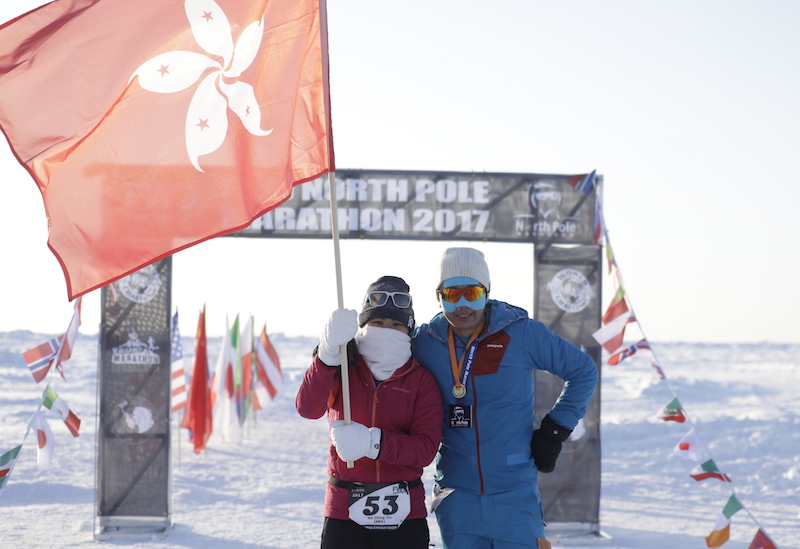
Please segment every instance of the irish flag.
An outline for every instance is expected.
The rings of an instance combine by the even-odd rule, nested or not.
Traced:
[[[707,547],[712,548],[718,548],[728,541],[730,536],[730,528],[731,518],[736,512],[740,511],[743,507],[734,494],[729,499],[722,512],[719,516],[712,532],[706,538]]]
[[[0,494],[4,488],[8,478],[9,478],[17,457],[22,445],[20,445],[1,455],[0,456]]]
[[[731,479],[727,475],[720,472],[713,459],[710,459],[705,462],[693,468],[689,475],[697,481],[699,481],[714,478],[724,482],[731,482]]]
[[[681,405],[677,398],[675,398],[663,407],[659,415],[659,419],[666,421],[674,421],[680,423],[686,422],[686,417],[683,412]]]
[[[48,387],[44,394],[44,398],[43,402],[44,406],[59,415],[64,422],[74,438],[79,436],[79,430],[81,421],[70,409],[66,403],[56,392],[52,387]]]
[[[37,437],[37,462],[40,469],[48,468],[51,464],[54,453],[54,438],[51,430],[42,412],[35,412],[30,421],[29,426]]]

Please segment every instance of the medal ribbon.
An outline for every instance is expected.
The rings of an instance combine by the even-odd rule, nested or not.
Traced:
[[[456,356],[454,334],[452,326],[448,326],[448,344],[452,371],[455,384],[453,389],[455,394],[459,387],[464,387],[467,383],[476,354],[478,343],[476,339],[481,332],[485,324],[485,319],[483,319],[480,324],[471,335],[466,345],[460,361],[456,361]]]

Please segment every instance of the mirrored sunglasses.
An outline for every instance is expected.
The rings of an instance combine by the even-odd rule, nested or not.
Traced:
[[[457,303],[463,295],[467,301],[474,301],[479,299],[485,295],[485,288],[481,286],[471,286],[464,288],[444,288],[439,292],[443,300],[452,303]]]
[[[385,305],[390,297],[397,308],[407,308],[411,306],[412,301],[411,294],[404,292],[373,291],[368,293],[365,299],[365,303],[372,307],[379,307]]]

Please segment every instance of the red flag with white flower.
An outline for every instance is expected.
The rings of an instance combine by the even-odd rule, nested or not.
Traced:
[[[207,239],[238,230],[288,198],[294,186],[334,169],[329,105],[326,21],[318,0],[160,0],[156,2],[131,2],[127,0],[75,0],[49,3],[0,27],[0,126],[19,162],[27,168],[42,193],[50,228],[48,244],[63,267],[70,299],[124,276],[177,251]]]

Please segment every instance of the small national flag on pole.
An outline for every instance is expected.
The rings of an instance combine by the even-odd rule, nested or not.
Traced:
[[[247,321],[241,331],[240,342],[241,385],[240,396],[241,422],[243,423],[246,419],[252,400],[251,392],[253,388],[254,354],[253,317],[249,316]]]
[[[13,468],[22,445],[20,445],[1,455],[0,456],[0,494],[4,490]]]
[[[232,332],[226,318],[226,329],[212,380],[213,422],[213,429],[215,436],[220,436],[225,442],[240,443],[242,436],[242,431],[237,412],[237,405],[235,397],[235,376],[234,371],[235,363],[239,358],[231,342],[231,336]]]
[[[607,363],[610,365],[617,365],[621,363],[624,359],[635,354],[637,350],[644,349],[650,349],[649,343],[644,338],[642,340],[615,354],[610,357]]]
[[[207,344],[205,322],[205,307],[201,312],[198,323],[194,364],[191,380],[187,409],[184,414],[181,426],[191,431],[194,448],[194,452],[199,453],[204,449],[209,436],[212,431],[212,405],[208,382]]]
[[[257,399],[257,409],[261,409],[265,406],[269,399],[274,400],[275,396],[283,388],[283,376],[278,355],[271,343],[267,334],[265,324],[262,329],[256,348],[257,379],[255,392]]]
[[[674,421],[680,423],[686,422],[686,417],[680,403],[677,398],[673,398],[668,404],[663,407],[659,415],[659,419],[666,421]]]
[[[115,280],[193,244],[246,227],[253,220],[288,199],[294,186],[333,170],[325,3],[315,0],[162,0],[132,4],[130,0],[72,0],[48,3],[0,27],[0,126],[16,158],[24,165],[40,189],[49,221],[48,245],[63,267],[70,299]]]
[[[695,461],[700,461],[702,458],[702,452],[699,438],[693,428],[692,428],[674,448],[673,453],[683,458]]]
[[[171,350],[171,411],[174,412],[186,406],[187,393],[186,390],[186,378],[183,355],[178,323],[178,313],[177,310],[173,317],[172,327]]]
[[[769,537],[760,527],[747,549],[778,549],[774,542]]]
[[[52,387],[48,387],[44,394],[43,402],[44,406],[59,415],[66,425],[73,437],[79,436],[79,430],[81,421],[70,409],[67,404],[56,392]]]
[[[724,482],[732,482],[728,475],[720,472],[712,458],[703,463],[694,467],[690,473],[690,476],[697,481],[701,481],[707,479],[714,478]]]
[[[50,466],[54,453],[54,438],[51,430],[42,412],[34,412],[29,424],[29,426],[37,438],[37,461],[39,469],[45,469]]]
[[[593,188],[596,170],[593,170],[591,173],[572,176],[567,182],[571,187],[582,192],[586,195],[590,194]]]
[[[57,338],[53,338],[29,350],[22,353],[23,358],[28,366],[31,373],[36,383],[39,383],[45,378],[49,372],[53,362],[57,355],[60,344],[60,341],[63,337],[63,335]]]
[[[726,504],[721,514],[720,514],[710,535],[705,538],[707,547],[714,549],[720,547],[729,540],[730,534],[730,530],[731,518],[736,512],[740,511],[743,507],[734,494],[732,495]]]

